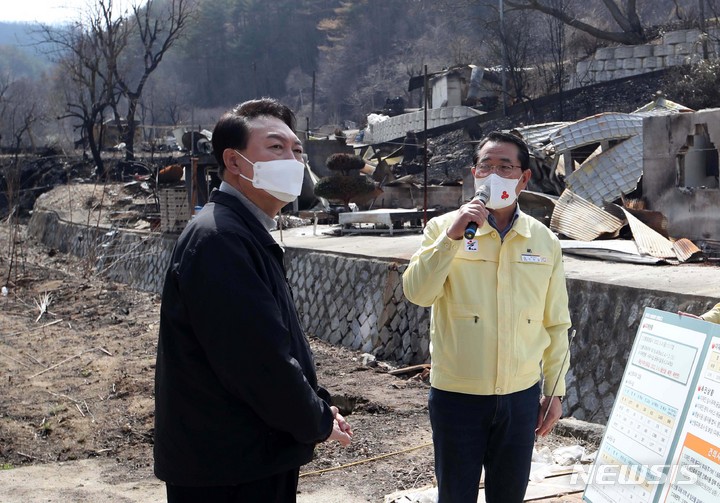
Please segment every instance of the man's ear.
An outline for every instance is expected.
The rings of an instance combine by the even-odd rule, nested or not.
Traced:
[[[223,153],[223,162],[227,170],[236,175],[240,172],[240,164],[241,158],[232,148],[226,148]]]
[[[526,169],[528,170],[523,170],[521,177],[521,181],[520,185],[521,185],[523,190],[526,188],[529,181],[532,175],[532,170],[530,169]]]

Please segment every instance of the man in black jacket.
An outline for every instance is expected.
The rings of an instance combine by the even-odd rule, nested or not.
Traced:
[[[275,228],[274,215],[300,193],[304,168],[301,162],[302,146],[294,132],[295,118],[291,110],[273,99],[249,100],[221,117],[214,130],[212,141],[222,184],[182,233],[174,249],[163,290],[155,385],[155,474],[167,484],[168,502],[294,502],[300,466],[310,461],[316,443],[334,439],[347,446],[353,436],[349,425],[329,402],[329,394],[317,384],[312,355],[299,322],[283,264],[283,252],[268,231]]]

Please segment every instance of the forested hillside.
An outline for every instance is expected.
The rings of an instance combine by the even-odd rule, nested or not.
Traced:
[[[387,97],[402,96],[408,106],[421,106],[420,90],[408,93],[408,80],[427,69],[430,73],[459,63],[508,68],[508,98],[516,101],[560,91],[575,63],[603,45],[648,41],[666,28],[693,26],[717,14],[716,0],[505,0],[501,24],[498,0],[269,0],[150,0],[149,19],[172,20],[180,4],[183,16],[165,49],[159,49],[172,24],[164,24],[149,52],[142,22],[143,11],[113,11],[113,21],[97,14],[110,0],[95,0],[77,21],[66,26],[32,26],[0,24],[0,146],[23,146],[45,142],[67,143],[86,135],[93,125],[117,116],[148,126],[211,125],[221,111],[252,97],[275,96],[295,108],[304,125],[340,124],[347,119],[361,124],[368,113],[381,108]],[[111,32],[125,44],[110,61],[101,61],[102,55],[78,50],[101,43]],[[93,68],[93,62],[116,72],[110,77]]]

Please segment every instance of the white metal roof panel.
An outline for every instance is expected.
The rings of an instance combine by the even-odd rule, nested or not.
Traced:
[[[550,137],[560,129],[572,123],[570,122],[551,122],[549,123],[537,124],[516,128],[513,130],[519,133],[527,144],[535,147],[540,148],[550,142]]]
[[[612,202],[623,194],[627,194],[637,187],[637,183],[642,174],[642,163],[643,141],[641,135],[636,135],[583,163],[580,168],[566,177],[566,187],[585,199],[597,206],[602,206],[607,202]]]
[[[642,116],[638,115],[626,114],[612,112],[595,115],[570,124],[560,129],[552,135],[551,140],[557,152],[562,152],[586,145],[606,140],[614,140],[627,138],[640,134],[642,130]]]
[[[662,97],[656,99],[634,111],[633,113],[648,113],[656,115],[678,112],[691,112],[695,110]]]

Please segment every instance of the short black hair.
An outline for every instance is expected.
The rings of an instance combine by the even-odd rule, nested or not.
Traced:
[[[290,108],[275,99],[265,97],[260,99],[245,101],[222,115],[214,128],[212,138],[213,152],[219,167],[219,177],[223,178],[224,170],[223,153],[228,148],[242,150],[247,147],[249,136],[249,121],[258,117],[275,117],[281,120],[294,132],[296,127],[296,117]]]
[[[493,131],[483,138],[476,147],[473,153],[473,165],[476,166],[479,161],[479,153],[485,144],[492,142],[497,143],[511,143],[518,147],[518,156],[521,168],[524,171],[530,168],[530,156],[527,144],[519,137],[513,134],[507,133],[500,131]]]

